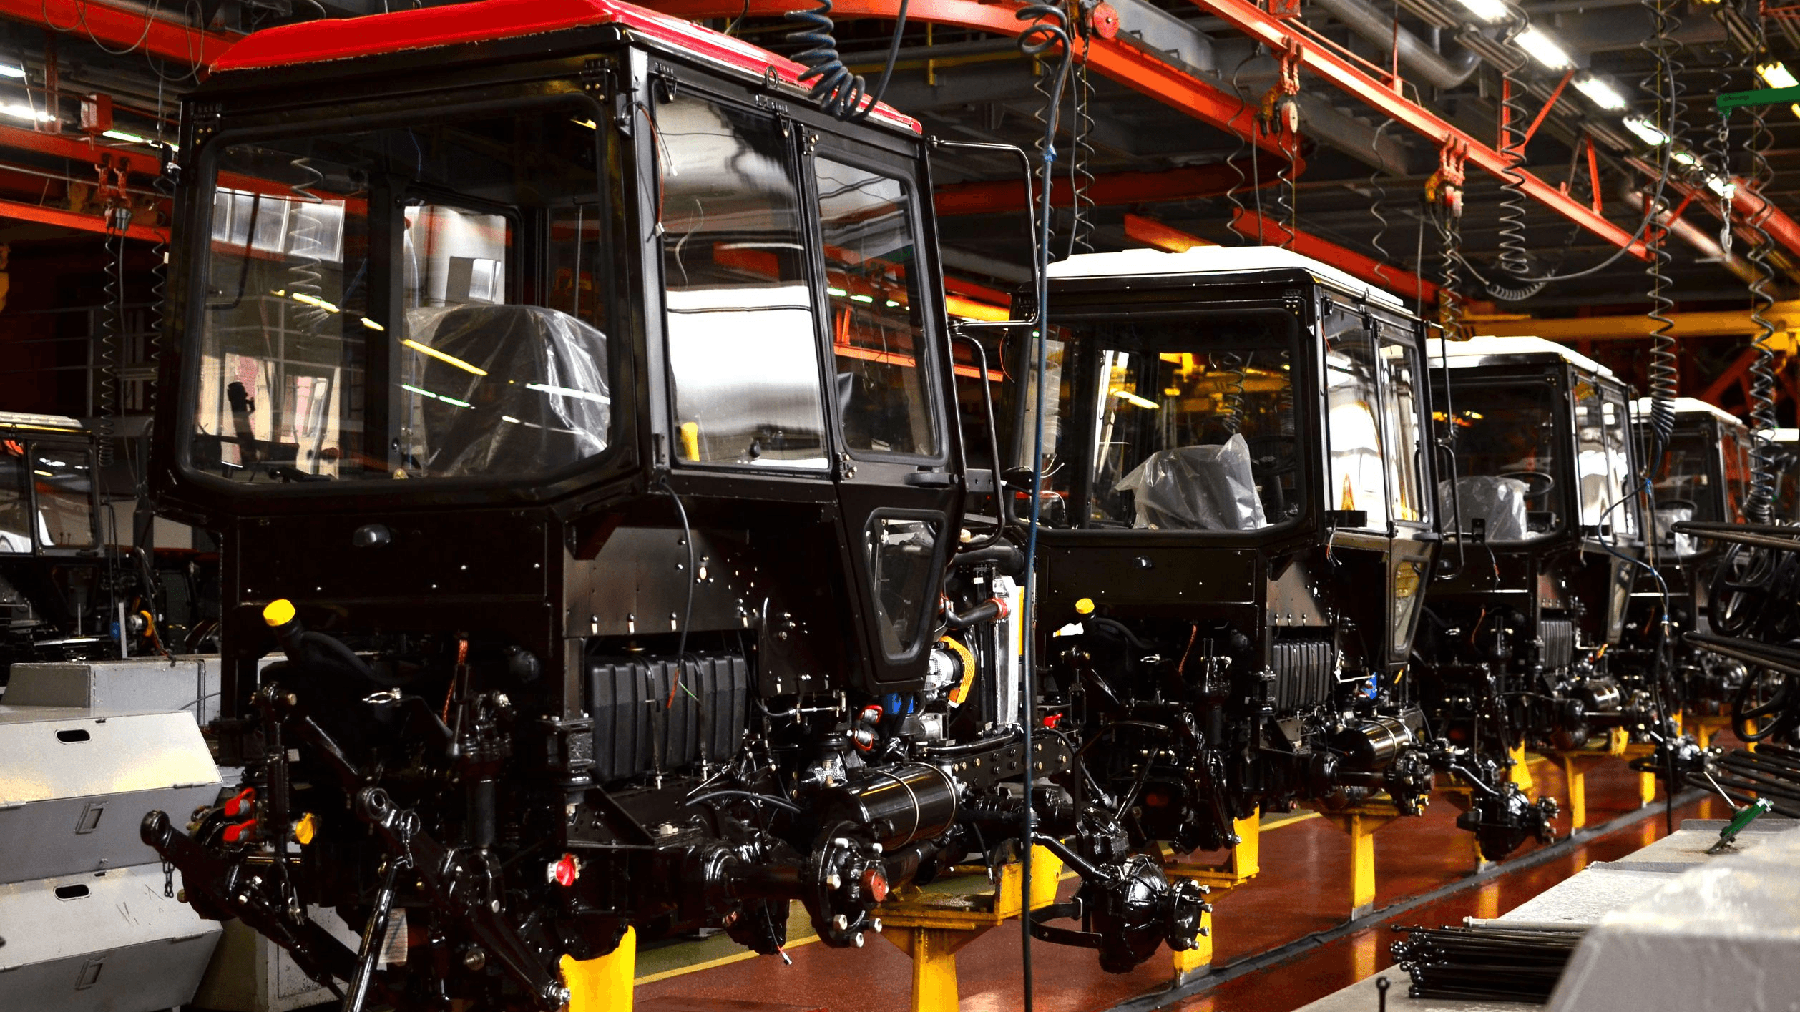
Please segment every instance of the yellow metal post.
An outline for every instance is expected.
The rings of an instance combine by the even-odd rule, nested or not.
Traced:
[[[1350,836],[1352,881],[1350,919],[1354,920],[1372,912],[1376,896],[1376,872],[1374,834],[1381,828],[1400,816],[1399,811],[1390,804],[1369,803],[1337,811],[1321,810],[1322,814]]]
[[[1374,830],[1380,825],[1366,825],[1363,816],[1354,814],[1349,817],[1348,831],[1351,837],[1352,853],[1352,920],[1372,911],[1376,893]]]
[[[1560,757],[1565,776],[1569,798],[1569,814],[1571,831],[1582,829],[1586,823],[1585,772],[1575,754],[1564,753]]]
[[[912,1012],[958,1012],[959,998],[955,952],[982,933],[956,929],[916,928],[884,929],[884,936],[912,958]]]
[[[1524,747],[1522,745],[1509,750],[1509,756],[1514,761],[1509,773],[1509,779],[1528,795],[1534,789],[1534,781],[1530,772],[1526,754]]]
[[[1258,874],[1260,857],[1260,812],[1255,812],[1246,818],[1234,820],[1233,831],[1239,838],[1224,862],[1218,865],[1185,865],[1172,863],[1165,854],[1165,874],[1172,878],[1190,879],[1208,888],[1214,901],[1222,893],[1246,882]],[[1172,963],[1178,982],[1209,968],[1214,954],[1212,913],[1203,913],[1195,948],[1172,952]]]
[[[1023,896],[1023,867],[1016,862],[1002,867],[992,893],[959,894],[922,892],[915,887],[881,905],[876,912],[884,924],[883,935],[913,959],[912,1012],[957,1012],[959,1002],[955,952],[1008,919],[1054,904],[1061,879],[1062,862],[1043,846],[1033,846],[1030,854],[1032,879],[1030,897]]]
[[[562,957],[561,966],[565,984],[572,993],[567,1012],[628,1012],[632,1009],[635,974],[636,940],[635,929],[629,927],[613,953],[586,961],[577,961],[566,955]]]

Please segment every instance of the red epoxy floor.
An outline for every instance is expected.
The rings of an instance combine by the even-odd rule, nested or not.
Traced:
[[[1316,817],[1263,832],[1259,878],[1215,899],[1215,966],[1223,966],[1344,923],[1349,913],[1350,839],[1329,822]],[[890,943],[873,939],[864,950],[833,950],[817,943],[794,948],[792,967],[767,957],[737,962],[641,985],[635,990],[639,1007],[730,1000],[778,1003],[843,1012],[905,1012],[910,1008],[911,961]],[[1391,927],[1369,925],[1346,938],[1304,952],[1273,970],[1249,974],[1170,1007],[1193,1012],[1288,1012],[1390,964]],[[1454,827],[1455,809],[1440,800],[1421,818],[1396,820],[1377,834],[1377,909],[1467,878],[1473,863],[1467,835]],[[1401,916],[1401,923],[1452,923],[1467,915],[1491,917],[1510,909],[1594,861],[1615,860],[1661,837],[1665,821],[1660,812],[1626,829],[1585,842],[1570,855],[1523,871],[1490,873],[1443,900]],[[1172,976],[1166,949],[1127,975],[1105,974],[1091,952],[1035,942],[1035,1007],[1042,1012],[1096,1012],[1167,986]],[[1016,922],[1008,922],[960,950],[958,960],[961,1012],[1009,1012],[1022,1005],[1020,937]],[[1587,774],[1589,827],[1639,809],[1637,776],[1617,759],[1594,765]],[[1564,801],[1559,836],[1568,833],[1566,794],[1560,766],[1540,761],[1531,765],[1538,793]],[[1722,803],[1705,801],[1678,811],[1675,819],[1723,816]]]

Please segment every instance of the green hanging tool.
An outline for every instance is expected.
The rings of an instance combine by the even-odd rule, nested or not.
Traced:
[[[1733,818],[1721,832],[1719,840],[1706,850],[1708,854],[1717,854],[1731,848],[1739,834],[1758,818],[1772,809],[1772,804],[1767,800],[1759,798],[1737,810]]]
[[[1800,87],[1785,87],[1736,92],[1719,93],[1715,100],[1717,109],[1722,112],[1728,112],[1738,108],[1773,105],[1800,102]]]

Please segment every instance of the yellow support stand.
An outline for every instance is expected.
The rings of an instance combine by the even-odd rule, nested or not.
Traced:
[[[567,1012],[630,1012],[633,1006],[636,958],[636,928],[628,928],[615,950],[610,954],[586,961],[577,961],[565,954],[560,961],[565,984],[572,993]]]
[[[1055,903],[1063,863],[1045,848],[1034,845],[1031,854],[1032,891],[1030,897],[1022,897],[1023,867],[1017,863],[1004,866],[993,891],[972,894],[926,893],[913,886],[877,908],[885,937],[913,959],[912,1012],[957,1012],[959,1005],[955,954],[960,949],[1007,920]]]
[[[1381,828],[1402,815],[1391,805],[1371,802],[1339,810],[1319,809],[1322,815],[1350,835],[1352,850],[1351,919],[1354,920],[1372,912],[1376,894],[1376,880],[1374,834]]]
[[[1259,872],[1260,850],[1260,811],[1246,818],[1233,821],[1233,831],[1240,841],[1232,847],[1225,861],[1217,865],[1191,865],[1174,863],[1169,852],[1164,854],[1164,872],[1168,877],[1192,880],[1206,887],[1214,897],[1254,878]],[[1201,925],[1194,948],[1172,953],[1173,966],[1178,984],[1211,968],[1214,952],[1212,915],[1209,911],[1202,915]]]
[[[1519,787],[1521,791],[1529,794],[1534,788],[1535,784],[1529,769],[1527,756],[1524,745],[1509,749],[1509,757],[1513,760],[1513,764],[1508,773],[1509,779]]]

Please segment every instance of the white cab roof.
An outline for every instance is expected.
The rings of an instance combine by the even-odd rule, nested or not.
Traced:
[[[83,431],[83,426],[80,420],[68,416],[0,411],[0,427],[15,427],[37,429],[53,429]]]
[[[1047,275],[1052,279],[1144,276],[1233,274],[1275,269],[1303,269],[1338,286],[1400,309],[1406,309],[1406,303],[1400,297],[1357,278],[1340,269],[1292,251],[1270,246],[1227,247],[1223,246],[1202,246],[1180,253],[1143,249],[1078,255],[1050,264]]]
[[[1440,355],[1447,355],[1451,367],[1486,364],[1485,360],[1496,360],[1511,356],[1554,355],[1581,369],[1617,381],[1615,374],[1603,365],[1563,345],[1534,336],[1503,336],[1483,335],[1460,341],[1441,342],[1435,338],[1427,342],[1426,353],[1433,363],[1444,361]]]
[[[1674,400],[1673,409],[1676,414],[1693,413],[1709,414],[1728,424],[1741,427],[1745,424],[1739,419],[1713,404],[1691,397],[1679,397]],[[1648,418],[1652,405],[1652,398],[1642,397],[1632,401],[1633,418]]]

